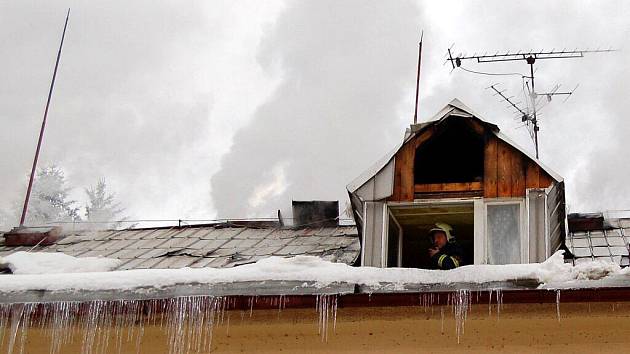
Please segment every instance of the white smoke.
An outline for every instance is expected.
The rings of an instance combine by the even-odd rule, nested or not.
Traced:
[[[251,122],[235,134],[232,150],[221,159],[221,170],[212,177],[212,197],[220,217],[272,216],[278,208],[286,214],[291,199],[326,199],[343,201],[346,197],[345,185],[368,167],[401,137],[401,129],[408,121],[409,116],[401,120],[397,111],[405,92],[413,83],[419,32],[419,9],[410,1],[397,2],[396,6],[380,1],[351,1],[340,4],[336,1],[291,2],[262,43],[258,59],[264,67],[279,74],[282,80],[272,97],[257,110]]]

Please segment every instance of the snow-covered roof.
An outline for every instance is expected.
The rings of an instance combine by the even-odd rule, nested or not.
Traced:
[[[568,234],[565,241],[567,248],[573,256],[572,260],[573,264],[579,264],[596,260],[607,260],[624,267],[630,266],[630,259],[628,247],[630,240],[630,222],[627,220],[616,220],[620,225],[598,229],[589,230],[571,231]]]
[[[488,122],[458,99],[454,98],[443,108],[428,121],[412,126],[412,129],[408,129],[403,140],[392,150],[380,159],[358,177],[347,185],[347,189],[351,194],[356,191],[373,177],[380,171],[393,159],[400,148],[408,141],[425,128],[431,125],[436,124],[451,116],[457,116],[477,119],[490,128],[491,132],[498,138],[517,149],[539,165],[547,173],[558,182],[564,181],[562,177],[545,165],[538,159],[525,149],[521,147],[513,141],[494,124]]]
[[[0,257],[20,251],[45,252],[58,252],[77,257],[105,257],[120,260],[116,268],[120,270],[133,269],[152,269],[189,267],[196,268],[205,267],[226,268],[255,262],[263,258],[274,256],[314,255],[330,261],[352,264],[358,258],[360,247],[356,226],[291,228],[269,227],[250,227],[231,224],[216,224],[201,226],[190,226],[111,231],[93,231],[75,232],[63,237],[53,245],[33,247],[12,247],[4,245],[4,239],[0,236]]]
[[[623,269],[609,261],[596,261],[583,263],[575,266],[565,262],[561,251],[542,263],[503,265],[470,265],[447,271],[405,268],[354,267],[341,263],[330,262],[314,256],[270,257],[251,264],[230,268],[141,269],[116,271],[45,274],[1,275],[0,288],[0,303],[26,301],[32,297],[40,301],[87,299],[94,295],[99,299],[115,299],[138,296],[142,298],[196,295],[200,294],[217,296],[234,295],[286,295],[290,294],[407,292],[423,291],[430,292],[463,289],[524,289],[602,287],[614,280],[614,286],[627,287],[630,274],[628,268]],[[21,254],[20,258],[26,259],[30,256],[32,262],[37,263],[43,258],[33,254]]]

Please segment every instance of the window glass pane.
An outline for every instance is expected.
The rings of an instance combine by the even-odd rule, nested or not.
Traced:
[[[487,210],[488,224],[487,222],[488,242],[488,255],[490,264],[512,264],[521,263],[520,214],[520,204],[501,204],[497,205],[488,205]]]

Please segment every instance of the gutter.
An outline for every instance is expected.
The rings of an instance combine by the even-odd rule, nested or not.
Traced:
[[[148,287],[125,290],[116,289],[104,290],[61,290],[57,291],[33,290],[14,292],[0,292],[0,305],[31,303],[44,304],[63,302],[125,302],[129,301],[142,304],[170,302],[177,298],[196,297],[226,301],[229,309],[278,309],[278,301],[282,298],[283,308],[314,308],[321,297],[335,297],[340,307],[388,307],[429,305],[451,305],[456,297],[467,296],[470,304],[507,303],[556,303],[562,296],[562,302],[630,302],[630,285],[625,281],[592,282],[589,286],[571,287],[565,284],[547,286],[530,279],[519,280],[483,283],[425,284],[408,284],[402,289],[400,284],[388,283],[373,287],[347,283],[332,283],[323,287],[314,282],[290,281],[266,281],[208,284],[182,284],[161,288]]]

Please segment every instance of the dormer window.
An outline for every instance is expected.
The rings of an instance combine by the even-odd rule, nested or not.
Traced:
[[[440,128],[430,140],[421,145],[416,149],[414,165],[414,184],[462,183],[467,182],[479,182],[483,181],[484,163],[484,138],[473,130],[465,119],[453,119]]]

